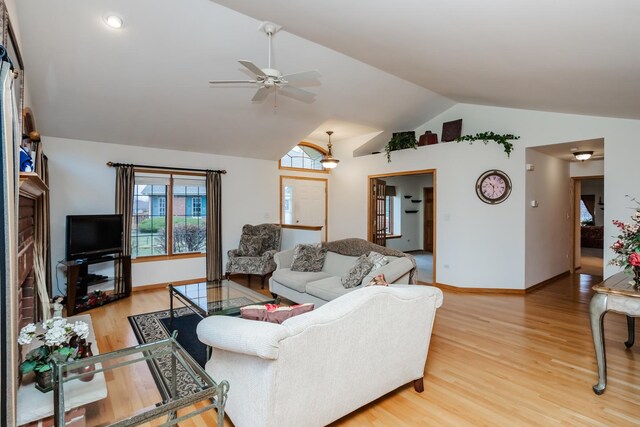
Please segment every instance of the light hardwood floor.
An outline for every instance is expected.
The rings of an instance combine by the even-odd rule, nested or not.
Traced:
[[[333,425],[340,426],[520,426],[526,425],[625,426],[640,425],[640,334],[633,349],[625,349],[626,323],[622,315],[607,313],[605,323],[608,369],[608,385],[604,396],[595,396],[590,387],[597,381],[596,364],[588,318],[588,304],[592,294],[591,286],[599,281],[597,277],[577,274],[565,277],[527,295],[486,295],[445,292],[444,303],[438,312],[425,371],[425,391],[419,394],[409,385],[399,388],[338,421]],[[127,320],[128,315],[169,308],[168,293],[165,289],[134,294],[131,298],[91,311],[100,349],[104,352],[137,344]],[[109,380],[110,401],[89,407],[89,425],[103,423],[142,403],[149,404],[158,399],[154,383],[144,368],[133,368]],[[214,415],[207,415],[180,425],[191,426],[215,425]],[[251,288],[259,289],[258,281],[254,281]]]

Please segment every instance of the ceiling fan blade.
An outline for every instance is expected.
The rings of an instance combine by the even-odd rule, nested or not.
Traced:
[[[209,84],[225,84],[244,83],[257,83],[257,81],[255,80],[216,80],[212,81],[209,81]]]
[[[306,103],[311,103],[315,101],[315,94],[299,88],[290,86],[285,86],[278,89],[279,93],[284,96],[299,100]]]
[[[262,87],[257,91],[252,99],[252,101],[262,101],[268,96],[270,92],[269,88]]]
[[[282,76],[282,80],[283,79],[290,82],[292,81],[309,80],[315,80],[320,78],[321,74],[316,70],[308,71],[290,74]]]
[[[252,62],[251,61],[243,60],[241,60],[237,61],[257,76],[266,77],[268,76],[257,66]]]

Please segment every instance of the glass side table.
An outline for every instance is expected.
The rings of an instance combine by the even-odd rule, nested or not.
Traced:
[[[169,368],[161,379],[154,377],[159,390],[160,401],[147,404],[144,408],[140,408],[132,415],[109,424],[111,426],[133,426],[142,424],[154,419],[166,416],[166,421],[163,426],[175,425],[189,418],[215,408],[217,412],[217,425],[223,427],[224,411],[229,385],[227,381],[215,382],[208,375],[179,344],[175,332],[171,338],[135,346],[70,362],[54,364],[53,369],[54,414],[55,426],[65,427],[65,412],[73,408],[65,408],[65,389],[75,382],[90,382],[95,374],[103,373],[106,377],[119,368],[130,369],[132,364],[142,364],[134,369],[154,371],[149,366],[161,364]],[[189,412],[185,414],[185,408],[203,401],[207,401]],[[112,398],[128,401],[127,396],[107,396]],[[183,387],[186,382],[190,387]],[[161,388],[159,382],[164,383]]]

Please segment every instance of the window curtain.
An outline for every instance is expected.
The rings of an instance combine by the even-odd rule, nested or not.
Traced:
[[[206,176],[206,193],[207,197],[206,210],[206,218],[207,222],[206,231],[206,280],[218,283],[222,278],[222,251],[221,204],[221,173],[213,171],[207,171]]]
[[[394,186],[386,186],[386,196],[395,197],[396,197],[396,187]]]
[[[0,376],[2,384],[0,403],[2,418],[7,425],[15,425],[15,400],[17,385],[18,350],[15,344],[19,326],[17,322],[18,299],[17,290],[17,214],[18,210],[17,181],[17,160],[16,151],[19,139],[15,138],[18,126],[16,116],[15,101],[12,96],[13,74],[5,49],[1,48],[0,53],[0,166],[2,170],[0,182],[0,196],[3,208],[0,220],[0,233],[3,238],[4,249],[0,254],[0,305],[2,303],[0,327],[0,352],[4,361],[0,365]],[[4,4],[0,4],[0,11],[4,10]]]
[[[134,166],[125,165],[116,167],[116,190],[115,213],[123,215],[123,233],[122,256],[131,256],[131,233],[135,177]],[[116,264],[115,272],[116,278],[114,292],[116,294],[124,294],[128,296],[131,290],[125,286],[124,275],[124,265],[120,260]]]
[[[50,316],[49,292],[51,292],[50,232],[49,195],[47,191],[35,201],[35,206],[34,257],[34,265],[35,281],[42,310],[42,320],[47,320]],[[34,140],[32,149],[35,151],[35,171],[40,177],[45,184],[49,185],[47,159],[43,152],[42,143]]]
[[[585,206],[591,216],[595,219],[595,214],[594,216],[595,208],[595,195],[581,195],[581,199]]]

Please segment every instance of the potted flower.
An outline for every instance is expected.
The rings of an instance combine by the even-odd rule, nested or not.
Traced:
[[[405,132],[401,132],[393,133],[391,139],[385,147],[386,155],[388,162],[391,162],[391,151],[400,150],[410,148],[417,149],[418,143],[415,136],[415,131],[407,131]]]
[[[23,375],[34,371],[36,378],[37,388],[44,392],[51,390],[52,379],[51,372],[53,362],[62,362],[74,360],[79,342],[87,338],[89,331],[89,326],[84,322],[78,321],[69,324],[66,319],[56,317],[43,322],[40,329],[43,332],[38,332],[38,327],[32,322],[21,329],[17,342],[21,345],[31,344],[34,338],[40,339],[44,344],[28,352],[20,366],[20,370]]]
[[[620,233],[617,237],[618,239],[610,248],[616,253],[616,257],[611,260],[610,264],[623,268],[627,274],[633,275],[634,279],[630,283],[636,287],[640,287],[640,207],[635,209],[635,213],[631,216],[632,222],[628,224],[618,220],[613,220],[613,224],[618,228]],[[630,199],[633,201],[640,205],[635,199]]]

